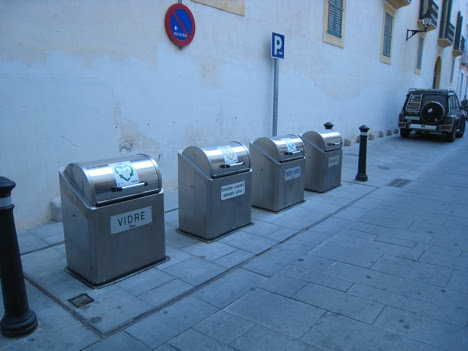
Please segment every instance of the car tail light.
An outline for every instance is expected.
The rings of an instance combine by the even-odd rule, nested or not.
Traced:
[[[399,122],[404,122],[404,116],[403,112],[400,112],[399,117]]]

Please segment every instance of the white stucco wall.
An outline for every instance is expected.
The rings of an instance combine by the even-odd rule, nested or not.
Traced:
[[[161,167],[164,189],[174,188],[177,183],[177,151],[191,145],[215,144],[235,139],[244,143],[271,134],[273,74],[273,65],[270,55],[271,31],[286,35],[285,60],[280,62],[280,77],[278,134],[303,132],[313,129],[321,129],[324,122],[332,121],[345,138],[357,135],[359,125],[366,124],[374,131],[395,128],[399,111],[408,87],[431,87],[435,59],[440,55],[442,62],[441,87],[449,87],[452,47],[442,49],[437,44],[438,29],[426,34],[422,75],[414,74],[418,37],[405,41],[406,29],[416,29],[419,1],[396,11],[391,66],[379,61],[384,0],[348,1],[344,50],[322,42],[323,0],[266,0],[246,1],[246,16],[240,16],[186,0],[196,20],[196,36],[189,46],[180,50],[168,40],[164,27],[164,14],[174,0],[52,0],[46,1],[0,0],[0,148],[0,174],[18,182],[13,197],[17,226],[22,227],[46,220],[50,217],[49,201],[59,195],[58,169],[72,162],[87,161],[142,152],[153,156]],[[456,13],[466,0],[454,0],[451,23],[456,24]],[[457,87],[456,73],[451,87]]]

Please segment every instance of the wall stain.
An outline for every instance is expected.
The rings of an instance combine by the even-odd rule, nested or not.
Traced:
[[[120,132],[120,135],[117,141],[118,150],[120,154],[126,154],[139,152],[148,153],[151,155],[159,154],[160,142],[153,138],[148,136],[144,131],[140,130],[139,124],[135,120],[137,119],[124,119],[122,116],[122,110],[120,102],[118,100],[114,107],[114,123],[116,127]],[[142,123],[146,130],[151,131],[147,123]]]

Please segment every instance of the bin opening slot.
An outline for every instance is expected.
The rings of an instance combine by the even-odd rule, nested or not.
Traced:
[[[327,143],[328,146],[336,146],[341,145],[341,142],[337,142],[333,143]]]
[[[226,164],[222,164],[218,167],[225,169],[223,168],[228,168],[232,167],[245,165],[245,162],[240,162],[236,163]]]
[[[282,154],[286,155],[294,155],[300,153],[302,153],[302,150],[298,150],[296,151],[292,151],[294,152],[287,151]]]
[[[111,192],[118,192],[123,191],[125,190],[134,188],[144,186],[148,186],[148,182],[141,182],[139,183],[126,186],[118,187],[113,187],[111,188]]]

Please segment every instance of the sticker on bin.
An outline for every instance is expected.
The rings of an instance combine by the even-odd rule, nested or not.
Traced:
[[[283,138],[281,139],[285,142],[288,152],[292,152],[293,153],[297,152],[296,144],[289,138]]]
[[[331,167],[339,165],[340,161],[340,156],[338,155],[336,156],[330,157],[328,161],[328,167]]]
[[[152,223],[152,207],[151,206],[143,208],[137,210],[124,213],[110,217],[111,234],[117,234],[121,232],[125,231],[139,227]]]
[[[285,181],[287,181],[298,178],[301,176],[301,166],[297,166],[297,167],[290,168],[285,170]]]
[[[231,164],[238,163],[238,159],[237,155],[231,147],[227,146],[223,147],[219,147],[218,149],[221,150],[222,153],[224,158],[225,164]]]
[[[135,169],[130,161],[123,161],[125,162],[113,163],[108,165],[112,170],[116,181],[117,187],[123,187],[131,185],[138,184],[139,182],[139,178],[137,173]]]
[[[241,181],[243,182],[233,183],[235,184],[226,185],[221,187],[221,200],[225,200],[239,196],[245,194],[245,181]]]

